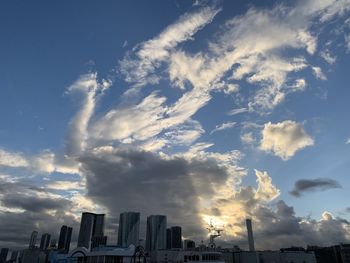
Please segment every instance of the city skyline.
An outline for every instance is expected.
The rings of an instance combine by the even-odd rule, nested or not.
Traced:
[[[166,215],[167,226],[182,226],[174,233],[182,233],[184,239],[199,241],[207,237],[207,225],[212,223],[225,228],[221,240],[222,244],[246,246],[247,217],[252,219],[254,231],[253,248],[258,249],[313,245],[324,246],[350,242],[350,205],[348,199],[350,188],[350,126],[348,114],[350,94],[348,69],[350,65],[350,0],[189,1],[185,0],[135,2],[62,1],[54,4],[39,0],[22,3],[18,0],[0,3],[0,34],[0,153],[0,247],[17,248],[28,247],[28,239],[33,232],[32,241],[45,247],[62,232],[61,247],[78,242],[82,211],[93,211],[85,226],[92,231],[80,243],[89,248],[106,242],[127,243],[139,232],[141,237],[157,228],[149,215]],[[125,220],[134,224],[125,224],[125,231],[119,235],[117,231],[121,215],[124,211],[137,211],[139,218]],[[149,241],[151,246],[167,246],[166,227],[161,226],[162,239]],[[59,230],[64,225],[71,229]]]

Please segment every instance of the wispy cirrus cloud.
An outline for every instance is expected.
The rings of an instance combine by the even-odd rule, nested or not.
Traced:
[[[140,86],[144,85],[147,83],[157,83],[160,78],[158,74],[155,74],[155,70],[161,66],[162,62],[168,59],[173,49],[182,42],[192,39],[193,35],[213,20],[216,15],[221,9],[214,6],[205,6],[191,13],[188,13],[180,17],[176,22],[169,26],[156,37],[150,40],[144,42],[135,47],[124,59],[120,61],[120,71],[124,75],[127,82],[135,83]]]
[[[236,125],[236,122],[226,122],[219,125],[215,125],[217,126],[209,133],[212,134],[216,132],[232,128]]]
[[[232,116],[235,115],[246,112],[248,112],[248,109],[246,108],[236,108],[238,109],[233,109],[228,112],[227,114]]]

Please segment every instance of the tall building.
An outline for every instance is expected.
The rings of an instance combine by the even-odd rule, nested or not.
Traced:
[[[4,263],[6,262],[9,250],[9,248],[2,248],[0,252],[0,263]]]
[[[160,215],[152,215],[148,217],[147,218],[146,240],[146,250],[149,251],[164,249],[166,248],[166,232],[167,220],[166,216]]]
[[[167,228],[166,233],[166,249],[171,249],[171,228]]]
[[[246,223],[248,238],[249,247],[249,251],[255,251],[254,240],[253,236],[252,223],[251,219],[246,219]]]
[[[91,247],[91,242],[93,237],[100,237],[104,236],[104,214],[96,214],[87,212],[83,212],[82,215],[79,233],[78,242],[78,247],[84,247],[88,249],[92,248]]]
[[[12,251],[11,255],[10,262],[17,262],[17,259],[19,255],[19,251]]]
[[[125,212],[120,214],[118,233],[118,246],[125,247],[127,247],[132,244],[136,246],[139,244],[139,239],[140,217],[140,213],[136,212]]]
[[[49,247],[51,235],[47,233],[46,233],[42,235],[40,244],[40,248],[41,250],[45,250]]]
[[[67,254],[69,251],[71,239],[72,233],[72,227],[69,227],[65,225],[64,224],[61,228],[59,237],[58,248],[59,252],[63,254]]]
[[[182,248],[182,230],[180,226],[175,226],[171,227],[171,248]]]
[[[31,235],[29,243],[29,247],[30,249],[35,248],[37,237],[38,233],[37,231],[33,231]]]

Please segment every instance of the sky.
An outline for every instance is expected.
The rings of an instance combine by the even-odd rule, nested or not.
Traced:
[[[73,236],[76,241],[82,211],[106,213],[106,231],[111,245],[116,241],[119,213],[126,211],[141,211],[141,237],[144,238],[145,220],[151,213],[168,215],[168,225],[182,225],[183,237],[198,241],[207,239],[206,225],[211,222],[225,230],[219,242],[228,247],[235,245],[248,248],[244,218],[252,218],[257,249],[276,249],[284,246],[329,245],[350,241],[349,169],[350,163],[349,83],[350,53],[350,0],[254,1],[108,1],[38,1],[25,2],[16,0],[0,2],[0,247],[20,248],[27,245],[32,231],[47,232],[56,237],[62,224],[73,226]]]

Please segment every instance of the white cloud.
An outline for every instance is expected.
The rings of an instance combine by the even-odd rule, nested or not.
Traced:
[[[346,144],[350,144],[350,138],[349,138],[346,143]]]
[[[213,20],[215,15],[221,10],[215,7],[207,7],[199,8],[196,12],[186,14],[181,17],[173,24],[169,26],[156,37],[143,43],[133,49],[134,54],[130,54],[123,59],[120,63],[121,72],[125,75],[127,82],[135,82],[139,85],[143,85],[147,83],[157,83],[160,77],[152,73],[160,66],[163,61],[167,60],[172,50],[180,43],[192,39],[192,36],[198,31]]]
[[[84,97],[81,108],[78,112],[73,118],[70,123],[70,129],[68,135],[66,139],[66,154],[70,156],[76,155],[80,153],[85,149],[88,136],[87,127],[88,129],[89,122],[94,112],[96,103],[96,98],[100,92],[101,93],[110,87],[111,84],[110,81],[103,80],[100,84],[97,80],[97,73],[88,73],[79,77],[79,79],[70,86],[67,91],[69,93],[77,92],[81,92]]]
[[[11,152],[1,149],[0,150],[0,166],[17,167],[25,167],[29,166],[28,160],[24,157],[22,153]]]
[[[272,184],[272,180],[271,178],[266,171],[262,172],[262,171],[255,170],[255,172],[257,179],[258,187],[256,191],[255,196],[256,199],[269,202],[276,198],[280,195],[280,191],[277,187]]]
[[[265,124],[262,133],[262,138],[261,142],[260,149],[267,152],[271,152],[282,159],[287,160],[294,156],[297,151],[314,144],[314,140],[306,133],[302,125],[291,120],[287,120],[282,122],[274,124],[270,122]]]
[[[221,131],[227,129],[233,128],[236,124],[236,122],[226,122],[219,125],[215,125],[217,126],[209,133],[211,134],[216,133],[214,132]]]
[[[152,137],[158,134],[163,129],[161,122],[167,109],[164,105],[166,98],[164,97],[158,96],[156,92],[153,92],[139,103],[135,105],[121,106],[111,110],[91,125],[92,136],[102,140],[122,140],[130,137],[137,140],[144,140]]]
[[[176,126],[177,127],[170,129],[167,133],[166,131],[164,137],[169,139],[168,140],[169,144],[180,145],[189,145],[195,141],[205,132],[202,127],[198,121],[191,120],[187,120],[184,124]]]
[[[316,78],[323,80],[326,80],[327,78],[322,71],[323,70],[319,67],[312,67],[313,73],[314,74]]]
[[[249,110],[246,108],[237,108],[239,109],[234,109],[230,110],[227,114],[232,116],[235,115],[246,112]]]
[[[75,181],[62,180],[58,180],[56,181],[52,181],[47,183],[46,186],[48,189],[64,191],[78,190],[82,190],[85,189],[85,185],[81,182]]]
[[[330,64],[334,64],[336,62],[336,58],[337,57],[333,56],[332,55],[328,49],[327,49],[325,50],[324,50],[320,52],[320,56],[328,63]]]
[[[255,143],[256,140],[255,139],[252,132],[250,132],[242,134],[240,138],[242,142],[242,143],[247,144],[251,144]]]

